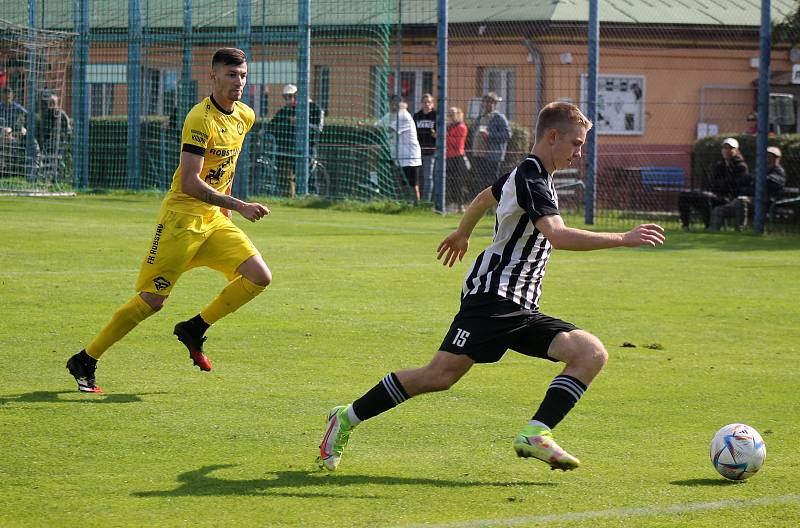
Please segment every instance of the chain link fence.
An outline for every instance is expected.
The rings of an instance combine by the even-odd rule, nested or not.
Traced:
[[[167,189],[179,159],[182,118],[209,90],[210,55],[221,46],[244,48],[249,58],[248,86],[243,99],[259,116],[238,162],[236,194],[282,196],[313,194],[332,200],[417,200],[434,200],[435,141],[446,141],[445,211],[461,211],[475,193],[519,162],[531,148],[536,114],[550,100],[567,100],[586,107],[588,74],[588,5],[504,0],[489,7],[469,0],[450,0],[447,47],[447,101],[445,130],[438,130],[426,93],[437,106],[441,42],[437,40],[437,2],[430,0],[315,1],[310,4],[308,33],[304,32],[302,4],[256,0],[191,0],[53,3],[33,0],[0,6],[4,26],[0,57],[0,86],[12,89],[18,103],[35,116],[45,115],[44,96],[53,92],[70,119],[59,137],[58,168],[42,178],[31,177],[32,151],[22,134],[13,155],[3,154],[0,189],[70,190],[93,189]],[[597,105],[597,169],[591,195],[586,191],[587,171],[580,161],[554,175],[562,211],[583,220],[587,196],[593,196],[594,223],[605,225],[645,218],[679,226],[682,208],[691,228],[702,229],[715,202],[687,207],[682,198],[688,190],[711,191],[724,137],[736,138],[751,174],[756,172],[757,91],[759,74],[759,5],[749,5],[735,13],[720,6],[717,14],[704,8],[630,2],[624,10],[601,3]],[[785,190],[769,198],[768,230],[798,230],[797,196],[800,185],[800,158],[797,147],[800,53],[794,1],[772,0],[773,35],[768,125],[771,145],[781,147],[786,175]],[[299,153],[297,135],[306,129],[286,107],[288,84],[309,99],[308,156]],[[407,154],[407,117],[415,119],[421,155]],[[33,39],[46,54],[34,63],[27,43]],[[744,196],[745,187],[728,189],[729,197]],[[42,129],[47,125],[37,116],[30,126]],[[744,222],[752,222],[752,202]],[[392,107],[391,96],[403,98]],[[729,218],[723,226],[736,227]]]

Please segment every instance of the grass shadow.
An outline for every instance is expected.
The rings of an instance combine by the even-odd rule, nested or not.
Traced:
[[[688,479],[671,481],[670,484],[674,485],[694,487],[701,486],[720,486],[737,485],[743,481],[736,481],[720,478],[703,478],[701,479]]]
[[[122,404],[143,402],[141,396],[147,394],[166,394],[162,392],[137,394],[104,394],[80,393],[76,391],[34,391],[11,396],[0,396],[0,406],[9,403],[21,402],[26,403],[51,403],[74,404]],[[63,394],[76,395],[76,399],[64,399],[59,396]]]
[[[450,480],[429,478],[415,478],[382,476],[338,474],[334,475],[318,470],[294,470],[269,472],[267,478],[239,480],[218,478],[209,475],[214,471],[237,466],[235,464],[206,465],[196,470],[182,473],[176,478],[181,484],[173,490],[135,492],[131,495],[138,497],[170,497],[185,496],[264,495],[309,498],[340,498],[345,495],[349,498],[381,499],[379,495],[355,495],[345,489],[349,486],[359,485],[407,486],[412,485],[434,486],[442,488],[501,487],[516,485],[555,486],[552,482],[490,482]],[[296,492],[272,491],[272,489],[289,488],[305,489],[312,487],[326,487],[331,491],[300,491]],[[334,489],[339,493],[331,493]]]

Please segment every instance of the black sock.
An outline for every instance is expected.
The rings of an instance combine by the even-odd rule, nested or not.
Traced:
[[[559,423],[574,406],[581,397],[587,388],[581,381],[571,376],[565,375],[557,375],[551,383],[542,402],[532,419],[543,423],[552,429]]]
[[[205,333],[205,331],[211,326],[205,322],[199,314],[192,318],[188,322],[190,323],[199,331],[201,335]]]
[[[391,373],[386,376],[375,386],[360,398],[352,403],[353,411],[358,418],[363,421],[389,410],[403,402],[409,398],[407,393],[400,383],[395,373]]]
[[[97,359],[93,358],[86,353],[85,349],[79,352],[78,355],[79,360],[85,364],[92,365],[96,365],[97,361]]]

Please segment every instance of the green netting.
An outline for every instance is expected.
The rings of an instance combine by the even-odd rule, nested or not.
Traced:
[[[71,53],[74,34],[25,27],[0,19],[0,108],[0,192],[31,194],[63,192],[68,189],[72,173],[71,160],[71,120],[61,107],[67,79],[68,63],[62,59]]]
[[[259,116],[237,167],[238,194],[291,195],[291,175],[297,175],[297,189],[333,199],[407,199],[409,195],[398,165],[399,137],[390,126],[373,126],[389,110],[388,97],[395,94],[404,97],[410,114],[419,113],[423,94],[437,94],[439,55],[436,0],[315,1],[311,3],[308,80],[304,85],[300,69],[304,41],[297,1],[205,0],[35,2],[4,3],[0,15],[18,29],[28,26],[30,4],[35,6],[35,40],[54,30],[76,31],[81,7],[88,8],[88,29],[74,57],[60,44],[51,53],[49,71],[70,79],[85,66],[85,81],[67,85],[64,104],[78,131],[88,123],[87,139],[72,146],[86,150],[86,168],[76,163],[70,175],[68,148],[63,149],[64,176],[56,178],[65,188],[166,189],[179,158],[181,122],[191,106],[209,93],[208,71],[211,54],[220,46],[237,46],[248,52],[250,75],[245,100]],[[599,119],[597,124],[598,164],[593,190],[596,223],[612,223],[630,217],[677,222],[680,188],[702,187],[724,136],[739,137],[747,161],[754,170],[756,153],[749,116],[757,110],[760,4],[747,3],[734,10],[717,0],[707,6],[646,2],[600,3]],[[445,205],[450,212],[463,208],[475,191],[515,165],[529,151],[538,109],[551,100],[568,100],[587,107],[588,41],[588,1],[554,2],[547,0],[504,0],[488,5],[477,0],[449,1],[448,105],[464,114],[464,155],[448,153]],[[795,145],[800,97],[797,7],[795,0],[772,0],[772,19],[776,26],[772,45],[768,125],[776,145]],[[291,115],[274,121],[284,105],[281,91],[291,83],[313,100],[309,157],[303,157],[292,139]],[[557,175],[562,210],[584,214],[587,176],[585,165],[577,160],[572,168]],[[498,142],[481,139],[483,97],[491,91],[500,99],[494,110],[504,116],[509,138]],[[783,151],[789,189],[800,187],[800,159],[791,148]],[[423,156],[420,186],[423,200],[434,200],[429,170],[433,156]],[[88,116],[79,115],[72,104],[85,98]],[[23,84],[28,75],[25,64],[11,75]],[[438,130],[436,140],[446,139],[448,130]],[[307,188],[299,179],[308,172]]]

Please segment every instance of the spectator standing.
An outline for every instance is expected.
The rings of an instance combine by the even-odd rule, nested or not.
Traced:
[[[482,105],[481,110],[471,129],[471,138],[470,145],[472,153],[471,160],[474,174],[475,186],[469,194],[474,195],[482,189],[492,184],[500,174],[500,168],[505,158],[508,141],[511,139],[511,129],[506,116],[496,109],[497,105],[503,99],[494,92],[488,92],[482,99]]]
[[[297,86],[293,84],[286,84],[282,91],[284,105],[275,115],[267,126],[267,131],[275,137],[277,150],[275,163],[278,178],[281,183],[285,182],[288,188],[288,195],[293,199],[296,194],[296,162],[298,155],[296,147],[296,122]],[[309,154],[312,158],[316,158],[316,143],[324,122],[322,112],[318,105],[309,100],[309,125],[310,129],[309,140]]]
[[[725,138],[721,149],[722,159],[715,165],[711,179],[707,182],[706,189],[686,191],[680,194],[678,204],[682,227],[686,231],[690,230],[691,211],[697,211],[701,214],[706,229],[711,228],[711,212],[713,208],[726,203],[737,196],[737,189],[743,186],[749,177],[749,169],[739,150],[739,142],[734,138]]]
[[[37,140],[43,153],[43,169],[49,172],[48,176],[55,180],[60,175],[65,175],[67,164],[67,147],[71,139],[72,129],[71,121],[65,111],[61,108],[58,96],[51,94],[42,99],[43,106],[39,126],[36,131]]]
[[[395,95],[390,98],[390,111],[375,123],[376,127],[387,129],[390,133],[388,138],[391,155],[396,164],[401,168],[405,181],[409,187],[415,203],[420,200],[419,180],[422,158],[420,145],[417,137],[416,126],[413,118],[407,109],[407,103],[399,96]]]
[[[447,113],[448,122],[446,134],[446,172],[448,184],[446,188],[450,197],[447,203],[456,203],[459,208],[463,208],[469,198],[468,191],[469,167],[465,152],[465,146],[468,135],[468,129],[463,120],[463,111],[457,107],[450,107]]]
[[[434,166],[436,139],[436,131],[437,111],[434,107],[434,99],[431,93],[425,93],[421,99],[421,109],[413,115],[416,126],[418,139],[421,148],[422,164],[421,168],[422,174],[422,188],[421,192],[424,201],[429,202],[432,200]]]

